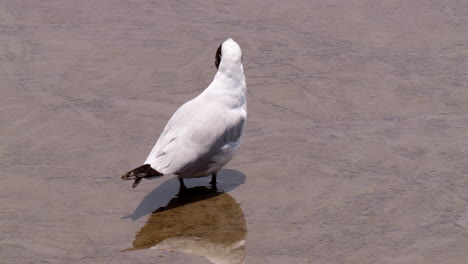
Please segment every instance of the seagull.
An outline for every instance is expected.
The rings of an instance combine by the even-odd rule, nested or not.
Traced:
[[[215,64],[217,71],[211,84],[199,95],[181,106],[171,117],[143,165],[128,172],[122,176],[122,180],[134,180],[132,188],[136,187],[143,178],[155,178],[173,174],[178,176],[181,190],[187,189],[184,184],[183,178],[194,178],[212,175],[210,184],[216,189],[216,176],[219,170],[231,160],[238,149],[244,130],[247,116],[246,85],[242,61],[242,52],[239,46],[233,39],[229,38],[222,43],[216,51]]]

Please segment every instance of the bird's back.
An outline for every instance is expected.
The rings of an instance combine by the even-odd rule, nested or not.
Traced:
[[[193,177],[204,176],[210,173],[210,168],[213,169],[222,164],[222,166],[232,158],[231,154],[237,149],[245,124],[246,114],[244,109],[231,108],[219,102],[210,100],[206,93],[201,95],[186,103],[177,110],[169,121],[153,149],[144,164],[149,164],[156,170],[164,174],[177,174],[183,177]]]

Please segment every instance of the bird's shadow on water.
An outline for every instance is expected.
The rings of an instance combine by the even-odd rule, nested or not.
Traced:
[[[174,177],[157,186],[154,190],[144,197],[133,213],[127,216],[123,217],[123,219],[130,218],[134,221],[144,216],[148,215],[165,206],[175,197],[179,194],[179,182],[177,177]],[[246,176],[240,171],[223,169],[218,173],[217,178],[218,179],[217,190],[212,192],[210,195],[195,195],[193,199],[189,202],[195,202],[199,200],[206,199],[220,194],[224,192],[228,192],[236,188],[245,182]],[[209,183],[211,177],[201,177],[203,178],[186,179],[185,184],[188,188],[188,192],[183,195],[189,195],[193,192],[201,188],[191,188],[197,186],[210,186]],[[183,205],[187,203],[182,203],[177,206]],[[194,189],[191,193],[190,189]]]

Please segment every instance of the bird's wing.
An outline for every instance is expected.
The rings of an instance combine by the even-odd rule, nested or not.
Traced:
[[[158,171],[165,174],[175,173],[188,164],[194,162],[229,143],[238,141],[242,134],[245,122],[246,115],[244,110],[240,109],[229,109],[216,102],[205,102],[196,98],[181,106],[169,121],[145,163],[149,164]]]

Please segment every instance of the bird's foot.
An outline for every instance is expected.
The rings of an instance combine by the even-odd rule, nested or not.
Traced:
[[[183,178],[179,178],[180,187],[179,189],[179,193],[187,190],[187,188],[184,183]]]
[[[210,183],[213,190],[216,190],[217,188],[217,176],[214,172],[212,175],[212,177]]]

